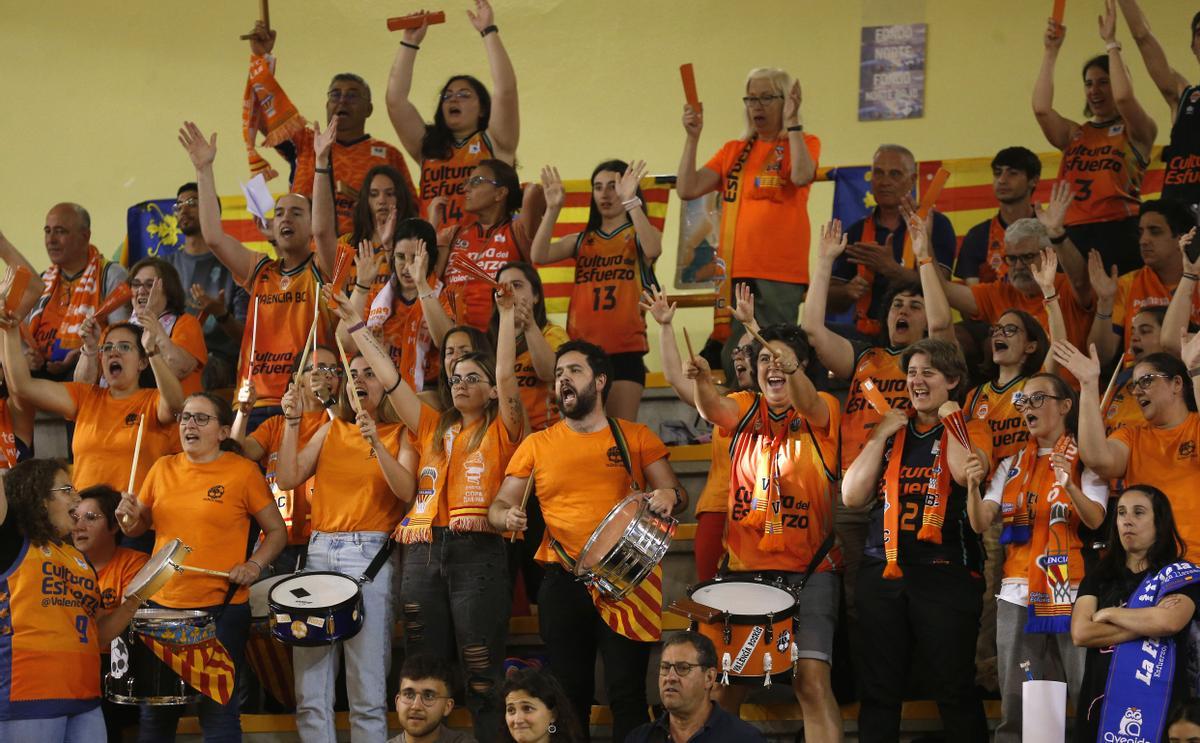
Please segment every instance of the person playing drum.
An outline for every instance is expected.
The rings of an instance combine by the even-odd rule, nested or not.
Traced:
[[[29,460],[16,465],[0,483],[0,676],[0,740],[46,743],[105,740],[105,726],[100,707],[100,647],[107,647],[132,619],[139,602],[129,599],[107,612],[101,608],[101,596],[96,572],[69,540],[80,499],[72,486],[66,464],[57,460]]]
[[[841,740],[841,715],[832,692],[830,671],[840,586],[837,575],[841,555],[822,546],[833,527],[833,484],[837,478],[839,403],[830,394],[818,393],[805,373],[812,353],[805,333],[794,325],[779,324],[764,328],[761,335],[767,346],[755,342],[752,357],[759,391],[741,391],[722,396],[714,385],[707,362],[699,355],[686,363],[685,374],[693,380],[695,406],[704,419],[730,432],[731,472],[725,542],[731,575],[757,573],[796,586],[808,578],[798,610],[793,688],[804,713],[807,739],[818,741]],[[717,694],[722,706],[736,714],[749,687],[725,685]]]
[[[393,622],[392,580],[396,566],[389,538],[413,496],[416,454],[404,440],[405,429],[386,398],[384,387],[364,357],[356,356],[349,363],[349,375],[339,403],[340,414],[322,427],[300,448],[303,426],[300,394],[292,384],[283,398],[285,425],[275,479],[281,489],[297,489],[311,476],[315,483],[311,503],[311,526],[306,571],[335,571],[356,579],[368,577],[360,586],[364,614],[361,629],[351,637],[331,646],[293,647],[298,725],[301,741],[335,741],[334,704],[339,652],[344,652],[352,737],[356,740],[387,740],[387,702],[386,679],[390,663]],[[369,566],[386,549],[387,553],[373,575],[367,576]],[[338,302],[348,305],[348,300],[341,295]],[[333,296],[326,290],[323,302]]]
[[[535,432],[522,443],[508,465],[507,476],[488,512],[491,525],[498,530],[523,531],[528,524],[522,496],[532,476],[546,522],[546,533],[537,558],[548,566],[539,593],[540,631],[552,663],[581,722],[590,719],[597,651],[603,656],[608,697],[613,716],[613,741],[621,741],[632,730],[648,720],[645,682],[651,648],[661,637],[661,577],[651,576],[621,602],[610,601],[574,578],[573,563],[606,513],[631,493],[643,493],[651,511],[665,517],[686,507],[687,498],[669,464],[665,444],[643,424],[605,418],[605,402],[613,377],[609,356],[599,347],[582,340],[573,340],[560,346],[555,357],[556,399],[564,419],[544,431]]]
[[[116,511],[123,533],[136,537],[152,527],[156,531],[155,551],[177,538],[192,547],[187,566],[229,573],[224,576],[187,572],[176,576],[154,596],[154,606],[207,611],[215,616],[216,635],[237,668],[242,666],[250,616],[247,586],[262,576],[263,569],[276,557],[286,542],[285,525],[257,465],[234,452],[239,447],[229,436],[234,414],[227,402],[209,393],[196,393],[188,397],[179,418],[179,437],[184,451],[156,461],[137,495],[125,493]],[[223,706],[205,695],[199,704],[199,722],[206,736],[241,734],[238,683]],[[140,741],[172,740],[183,709],[181,705],[141,706],[139,737]],[[251,519],[262,529],[263,537],[251,555]]]
[[[427,651],[444,658],[458,658],[467,682],[466,702],[473,715],[476,739],[490,742],[500,728],[504,710],[500,698],[511,595],[507,575],[507,561],[503,538],[486,519],[490,503],[504,478],[504,470],[528,427],[515,372],[517,297],[511,289],[497,295],[499,317],[496,358],[475,351],[459,357],[446,368],[453,403],[441,412],[423,404],[347,301],[339,301],[339,311],[359,347],[389,391],[388,396],[410,432],[409,439],[419,451],[416,501],[395,535],[405,551],[400,601],[404,617],[406,653]]]

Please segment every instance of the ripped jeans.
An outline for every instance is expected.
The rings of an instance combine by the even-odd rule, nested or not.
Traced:
[[[498,534],[454,533],[443,527],[434,527],[432,543],[404,545],[400,609],[403,618],[406,657],[418,652],[426,652],[446,660],[459,659],[466,684],[466,703],[474,718],[475,738],[482,743],[496,740],[503,723],[503,703],[500,696],[511,603],[503,539]]]

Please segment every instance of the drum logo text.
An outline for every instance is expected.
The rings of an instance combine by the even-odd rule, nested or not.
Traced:
[[[760,626],[755,626],[749,634],[745,642],[740,649],[737,654],[731,669],[735,673],[741,673],[753,655],[755,649],[764,634],[764,629]]]

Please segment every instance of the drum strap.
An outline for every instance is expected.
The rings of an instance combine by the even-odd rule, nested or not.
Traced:
[[[389,537],[371,561],[359,581],[360,584],[370,582],[372,582],[390,556],[394,548],[395,541]]]
[[[817,569],[828,554],[834,545],[836,537],[835,531],[831,528],[829,532],[815,553],[801,578],[800,582],[796,588],[797,593],[802,590],[811,576]]]
[[[614,417],[607,417],[607,421],[619,452],[624,466],[632,481],[632,490],[639,490],[640,488],[632,469],[631,458],[629,453],[628,446],[618,422]]]

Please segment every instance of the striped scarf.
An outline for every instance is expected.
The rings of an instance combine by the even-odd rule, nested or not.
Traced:
[[[884,549],[886,565],[882,575],[887,579],[898,579],[904,576],[898,563],[901,505],[901,490],[900,473],[907,430],[907,425],[895,433],[888,457],[884,480]],[[950,493],[950,471],[946,455],[948,443],[948,431],[943,425],[940,437],[933,450],[932,474],[927,483],[922,514],[922,524],[917,535],[917,540],[939,544],[942,540],[942,529]]]
[[[73,349],[82,346],[80,328],[82,323],[101,303],[103,289],[101,280],[104,267],[107,262],[94,245],[88,245],[87,265],[71,291],[67,309],[64,314],[56,337],[60,348]],[[29,324],[32,326],[36,317],[40,315],[62,285],[62,274],[59,266],[53,265],[43,274],[44,290],[31,315]]]

